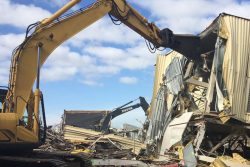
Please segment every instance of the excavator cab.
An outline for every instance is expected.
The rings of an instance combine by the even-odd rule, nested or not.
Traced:
[[[4,87],[0,87],[0,123],[1,127],[0,132],[0,151],[4,151],[8,154],[14,152],[18,152],[21,151],[22,153],[24,148],[27,151],[37,147],[45,142],[46,136],[46,127],[47,129],[45,114],[45,109],[44,105],[43,96],[40,91],[39,110],[39,115],[37,116],[34,115],[34,93],[32,92],[29,100],[26,105],[25,113],[22,117],[18,117],[17,113],[13,112],[10,110],[6,110],[10,104],[6,98],[8,93],[8,89]],[[37,130],[37,135],[33,135]],[[27,141],[25,142],[21,139],[26,139]]]

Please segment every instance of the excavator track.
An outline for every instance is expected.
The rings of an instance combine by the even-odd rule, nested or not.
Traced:
[[[90,159],[86,156],[82,154],[71,154],[68,152],[57,151],[53,152],[43,151],[35,151],[31,154],[17,156],[16,154],[15,156],[7,155],[0,156],[0,161],[1,167],[92,167]]]
[[[36,167],[67,167],[68,165],[64,162],[59,160],[53,159],[47,159],[33,158],[20,157],[4,156],[0,156],[0,163],[2,167]]]

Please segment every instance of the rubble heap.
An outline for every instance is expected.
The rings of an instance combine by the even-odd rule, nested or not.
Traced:
[[[70,126],[65,126],[63,134],[52,129],[47,129],[47,136],[45,144],[41,145],[38,150],[43,151],[55,152],[56,151],[63,151],[70,152],[76,154],[81,153],[88,154],[90,158],[107,159],[113,158],[118,159],[131,159],[135,157],[139,154],[140,150],[144,148],[145,150],[145,145],[137,141],[132,140],[128,138],[112,134],[108,134],[106,135],[99,132],[94,131]]]
[[[153,156],[159,160],[176,159],[183,161],[186,166],[196,166],[202,163],[209,164],[215,161],[221,161],[228,166],[234,166],[224,158],[229,157],[234,160],[237,157],[248,163],[250,152],[249,138],[250,134],[249,119],[250,104],[249,71],[249,49],[250,41],[245,39],[245,34],[249,34],[250,26],[250,20],[226,14],[222,14],[205,30],[199,34],[201,46],[197,46],[200,50],[201,54],[194,60],[189,59],[174,50],[163,56],[158,56],[156,65],[154,89],[150,114],[150,122],[147,128],[147,135],[146,139],[147,149],[147,154]],[[238,166],[243,165],[238,160]],[[246,164],[242,166],[250,166]]]
[[[118,149],[121,150],[129,150],[135,154],[136,155],[138,155],[141,149],[146,147],[144,144],[136,140],[128,139],[130,138],[120,136],[113,134],[103,134],[100,132],[95,131],[87,129],[69,126],[65,126],[64,129],[64,139],[66,139],[68,141],[75,143],[82,143],[86,144],[90,148],[98,143],[110,143]]]

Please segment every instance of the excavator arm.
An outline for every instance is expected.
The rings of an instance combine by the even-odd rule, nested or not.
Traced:
[[[80,1],[78,0],[73,0],[66,5],[50,17],[40,22],[32,24],[27,28],[25,40],[14,50],[11,63],[9,83],[9,90],[4,103],[2,112],[0,114],[0,129],[5,129],[0,132],[0,142],[8,140],[10,142],[14,143],[18,141],[23,142],[34,142],[38,141],[39,127],[40,127],[39,118],[39,112],[41,97],[41,93],[39,87],[40,69],[50,54],[60,45],[65,41],[103,17],[107,14],[109,14],[113,21],[120,21],[153,44],[156,48],[161,47],[169,47],[181,51],[182,44],[177,35],[174,35],[170,30],[166,29],[161,31],[158,27],[151,23],[123,0],[99,0],[88,7],[63,16],[62,16],[66,11]],[[28,105],[35,79],[37,82],[36,88],[33,95],[34,99],[33,104],[34,108],[28,111],[28,115],[32,116],[31,121],[33,118],[32,129],[28,129],[20,124]],[[4,130],[8,131],[8,135],[2,138]]]
[[[39,87],[39,83],[40,69],[50,54],[60,45],[65,41],[103,17],[108,14],[114,19],[118,19],[159,48],[162,42],[159,36],[159,29],[154,24],[150,23],[134,9],[123,0],[99,0],[95,3],[85,9],[81,9],[68,15],[60,16],[63,14],[74,5],[80,1],[78,0],[73,0],[66,5],[50,17],[40,22],[31,25],[27,28],[26,35],[24,42],[15,49],[13,53],[10,71],[9,86],[9,90],[4,103],[2,112],[0,114],[0,127],[8,132],[6,136],[4,131],[0,132],[0,141],[4,141],[8,140],[10,143],[23,142],[38,142],[39,129],[40,125],[39,120],[39,112],[41,97],[41,93]],[[32,129],[25,127],[20,123],[28,106],[33,106],[33,109],[28,110],[29,119],[34,121],[31,123]],[[33,104],[29,105],[30,97],[35,80],[37,80],[37,85],[33,97]],[[33,29],[34,31],[30,34]]]
[[[134,102],[135,101],[131,101],[115,109],[111,112],[106,115],[103,120],[99,121],[101,122],[101,125],[100,130],[105,133],[107,133],[110,125],[110,121],[116,117],[123,114],[140,107],[144,110],[146,116],[147,114],[148,116],[148,111],[149,105],[146,101],[144,97],[139,97],[140,102],[136,104],[128,106],[130,104]]]
[[[50,54],[60,45],[65,41],[103,17],[107,14],[110,14],[114,17],[116,17],[142,36],[158,47],[161,46],[162,41],[159,37],[159,29],[154,24],[150,23],[123,0],[100,0],[85,9],[77,11],[71,15],[53,20],[49,18],[38,24],[35,31],[30,36],[26,37],[25,41],[15,50],[12,61],[12,65],[9,86],[11,91],[8,93],[8,97],[13,104],[9,110],[17,113],[20,119],[24,113],[24,109],[26,105],[25,101],[29,100],[30,91],[36,79],[37,75],[38,49],[39,47],[41,52],[39,63],[40,67],[44,63]],[[58,17],[53,15],[52,18],[56,18]],[[124,10],[123,14],[120,10]]]

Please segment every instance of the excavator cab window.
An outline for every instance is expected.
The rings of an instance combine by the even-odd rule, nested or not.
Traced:
[[[0,112],[2,112],[3,106],[3,102],[1,100],[0,102]]]
[[[19,124],[25,127],[29,126],[28,125],[28,115],[26,111],[24,115],[22,118],[22,119],[19,120]]]
[[[0,87],[0,112],[2,112],[4,101],[6,97],[7,93],[8,90],[6,89],[4,89]]]

